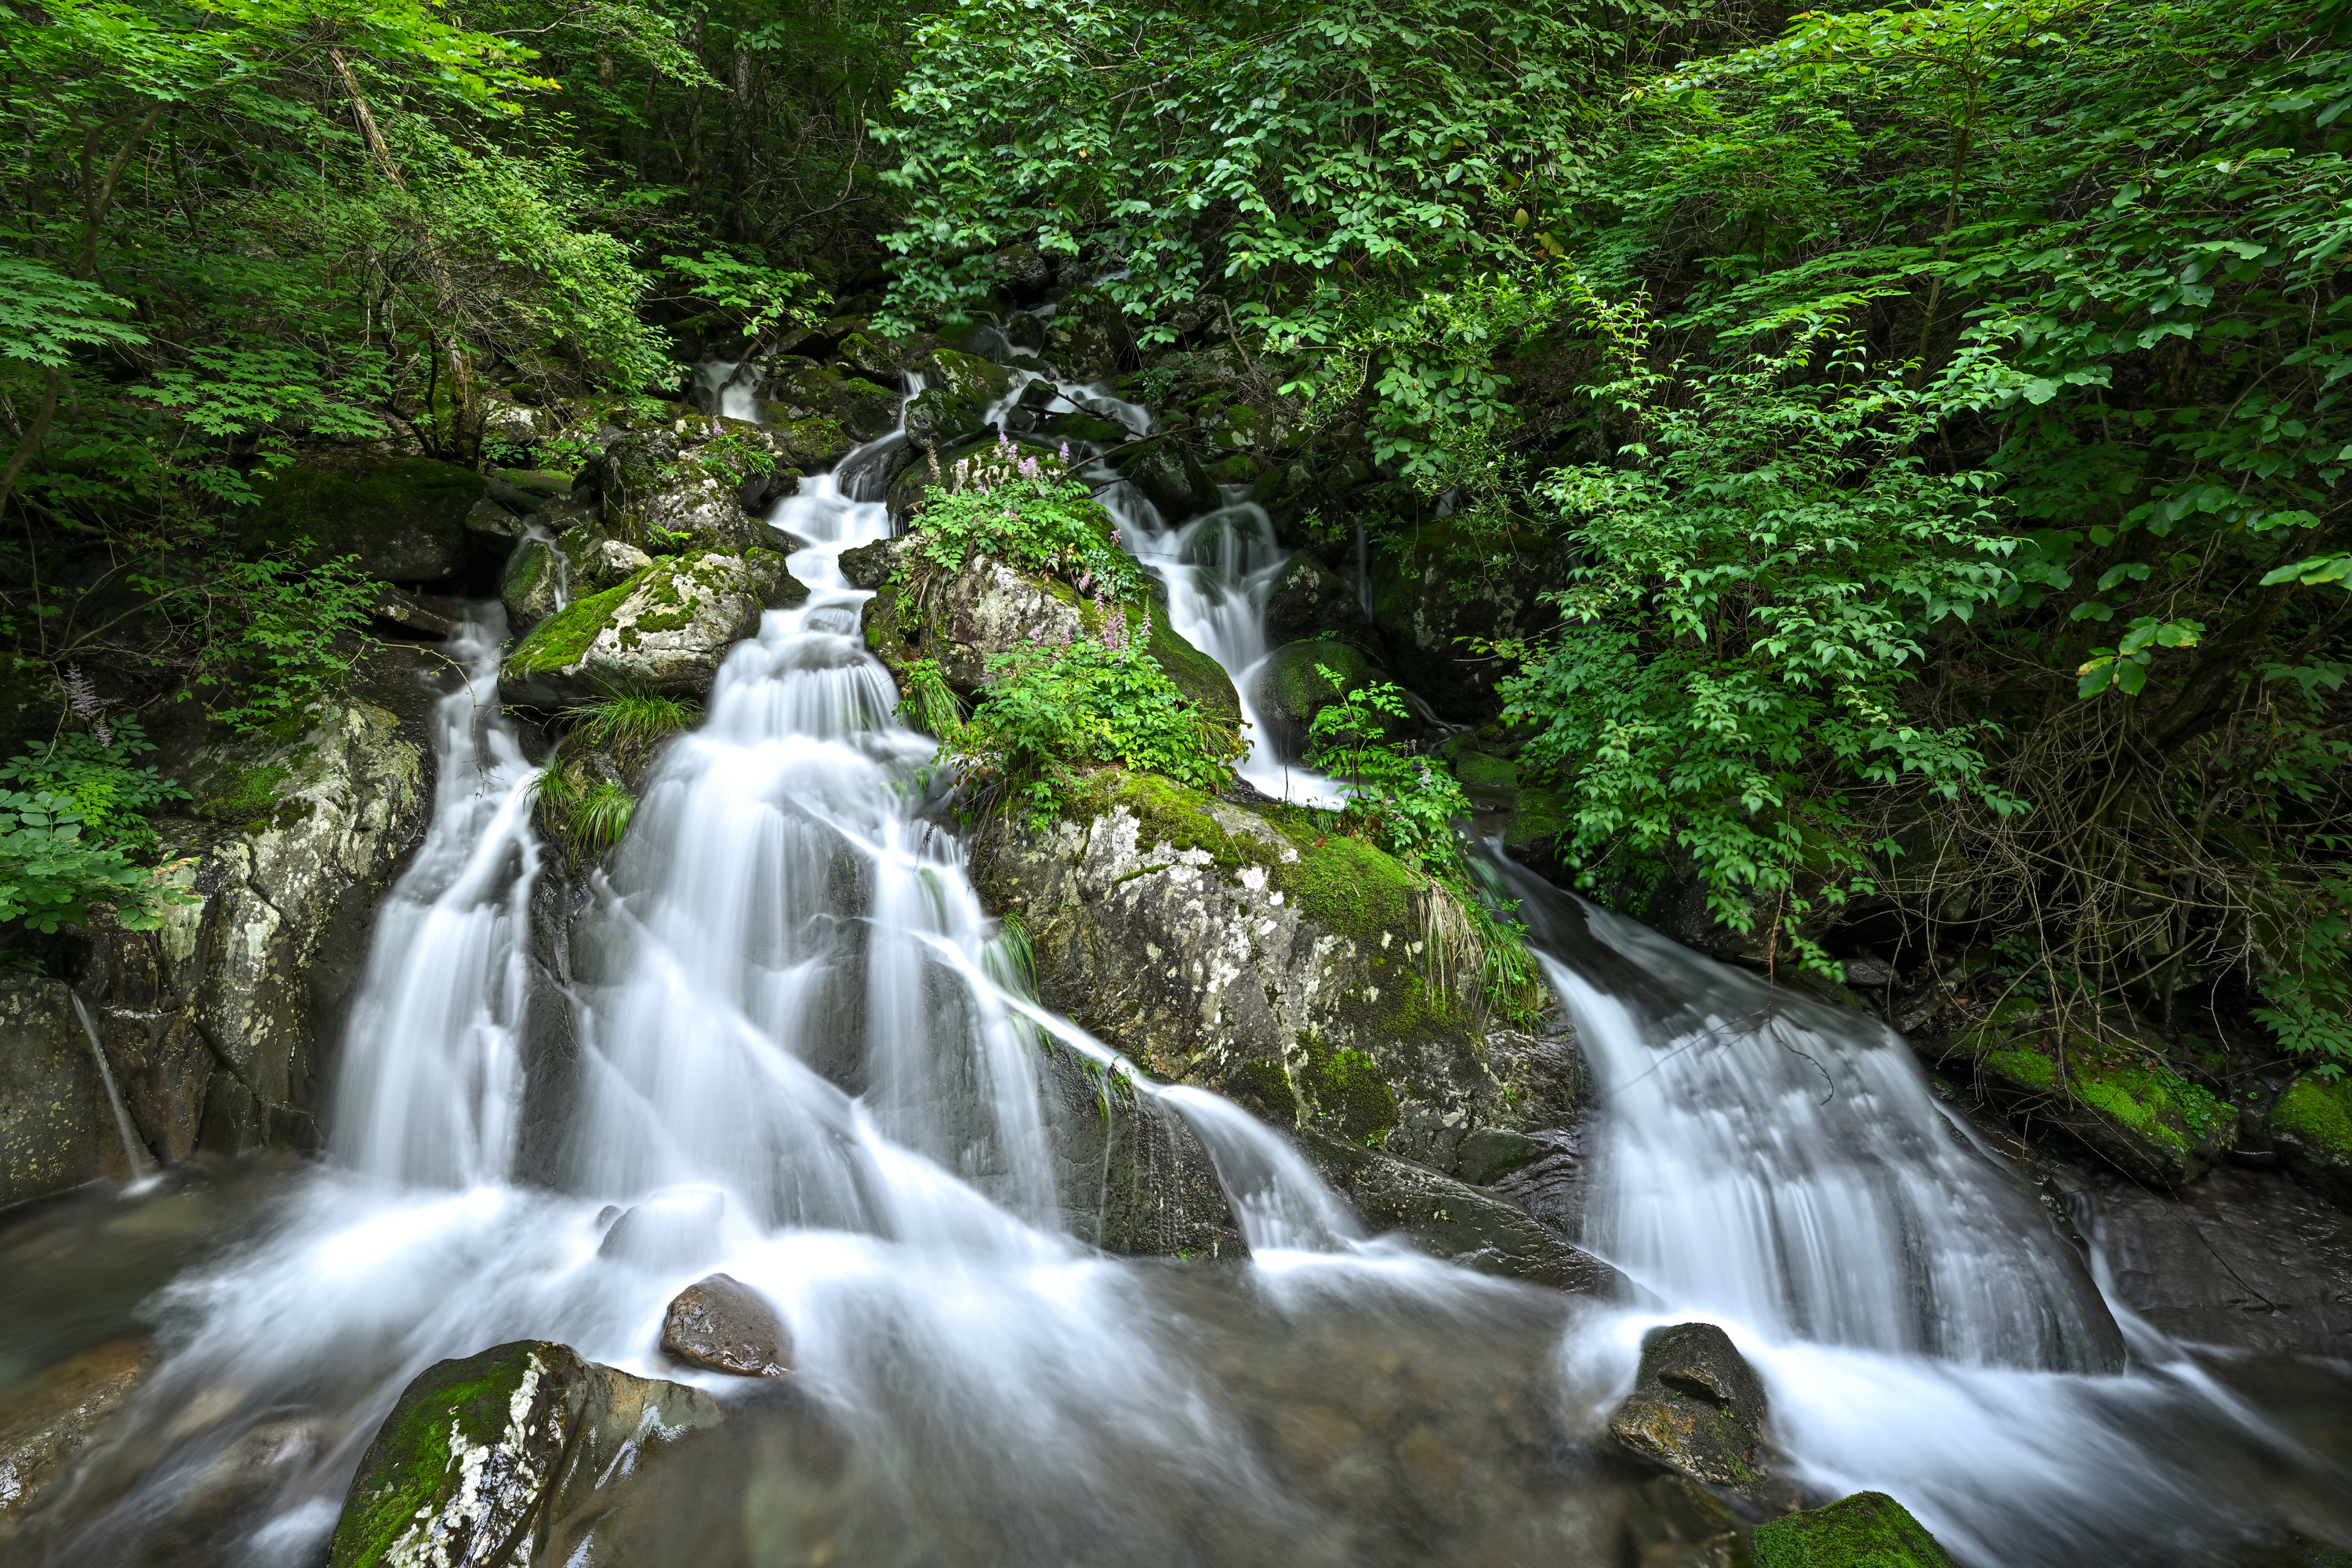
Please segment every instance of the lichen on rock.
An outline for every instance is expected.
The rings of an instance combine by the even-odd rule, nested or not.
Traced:
[[[762,610],[803,601],[808,589],[789,574],[781,553],[755,548],[736,554],[702,550],[659,561],[614,587],[576,601],[535,627],[507,658],[500,671],[501,692],[509,700],[551,710],[583,703],[615,687],[697,695],[709,689],[728,650],[736,642],[756,633]]]

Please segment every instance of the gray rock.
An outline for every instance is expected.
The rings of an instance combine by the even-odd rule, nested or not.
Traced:
[[[131,1170],[97,1069],[64,982],[24,972],[0,973],[0,1207]]]
[[[867,640],[880,651],[903,644],[917,657],[935,658],[950,685],[968,693],[988,682],[992,659],[1051,643],[1066,646],[1087,635],[1074,591],[1059,582],[1015,571],[997,560],[982,557],[952,577],[930,584],[917,605],[915,594],[885,584],[867,607]]]
[[[661,1343],[665,1352],[679,1360],[715,1371],[753,1377],[782,1377],[792,1371],[792,1339],[780,1315],[764,1297],[726,1274],[713,1274],[681,1291],[667,1310]]]
[[[1219,507],[1223,501],[1214,483],[1189,447],[1174,436],[1157,436],[1112,449],[1105,458],[1121,477],[1139,488],[1167,522],[1173,523]]]
[[[1282,755],[1297,759],[1307,753],[1310,724],[1323,708],[1339,700],[1344,694],[1388,680],[1388,675],[1354,646],[1343,641],[1312,640],[1276,647],[1257,672],[1254,694],[1259,721]],[[1417,737],[1425,728],[1411,715],[1382,720],[1382,737],[1394,742]],[[1338,679],[1328,679],[1320,671],[1331,670]]]
[[[856,588],[874,590],[882,588],[897,571],[904,551],[904,540],[893,537],[842,552],[837,560],[846,580]]]
[[[1712,1323],[1695,1322],[1654,1329],[1644,1335],[1634,1389],[1610,1416],[1610,1431],[1632,1452],[1700,1480],[1753,1495],[1769,1478],[1764,1435],[1766,1399],[1762,1383],[1721,1329]]]
[[[154,1363],[153,1347],[142,1340],[119,1340],[97,1346],[11,1385],[0,1398],[0,1550],[4,1550],[79,1455],[95,1439]]]
[[[1380,636],[1360,604],[1355,588],[1309,554],[1301,552],[1286,563],[1272,586],[1266,605],[1265,622],[1268,646],[1276,647],[1317,637],[1325,631],[1376,659],[1382,654]]]
[[[1465,1139],[1457,1154],[1456,1170],[1462,1180],[1476,1186],[1486,1186],[1525,1166],[1539,1153],[1542,1146],[1524,1133],[1510,1129],[1486,1128]]]
[[[762,609],[804,600],[808,589],[788,574],[781,553],[753,548],[737,554],[701,550],[656,563],[618,586],[574,602],[536,627],[509,655],[501,668],[501,691],[508,700],[550,710],[586,702],[616,685],[694,695],[707,692],[730,647],[756,633]]]
[[[917,446],[950,444],[973,436],[982,431],[984,405],[979,400],[962,396],[946,386],[928,387],[907,404],[902,423],[909,442]]]
[[[470,531],[509,541],[522,537],[525,519],[520,510],[511,509],[497,492],[499,487],[493,486],[491,491],[474,503],[466,515],[465,526]]]
[[[1640,1489],[1637,1503],[1628,1515],[1623,1560],[1641,1568],[1748,1568],[1749,1559],[1737,1518],[1724,1503],[1685,1475],[1672,1474],[1654,1477]]]

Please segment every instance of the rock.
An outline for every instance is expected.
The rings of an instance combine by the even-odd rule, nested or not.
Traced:
[[[1750,1534],[1749,1548],[1756,1568],[1951,1568],[1951,1560],[1927,1531],[1893,1498],[1879,1492],[1861,1492],[1820,1509],[1790,1514],[1759,1526]]]
[[[791,1335],[772,1305],[763,1297],[724,1273],[711,1275],[681,1291],[667,1307],[661,1344],[666,1354],[713,1371],[754,1377],[782,1377],[792,1371]]]
[[[943,347],[933,353],[922,367],[929,389],[943,390],[954,398],[982,409],[1004,398],[1012,389],[1011,378],[1002,367],[974,354]]]
[[[1643,1337],[1640,1366],[1633,1391],[1610,1416],[1610,1431],[1632,1452],[1702,1481],[1753,1494],[1767,1476],[1763,1433],[1767,1402],[1761,1381],[1719,1327],[1710,1323],[1693,1322],[1652,1330]]]
[[[527,538],[509,559],[501,591],[511,634],[523,637],[566,604],[612,589],[654,565],[654,556],[612,535],[599,521],[575,526],[551,542]]]
[[[977,435],[983,429],[983,403],[960,395],[947,387],[928,387],[906,405],[903,424],[908,441],[915,446],[945,445]]]
[[[468,556],[468,518],[488,487],[482,476],[454,465],[420,458],[372,458],[343,464],[308,463],[285,469],[262,487],[260,502],[243,514],[238,527],[241,547],[253,555],[297,548],[304,537],[310,542],[299,556],[311,563],[349,555],[370,575],[404,584],[444,583],[462,573]]]
[[[2298,1077],[2273,1107],[2269,1121],[2270,1136],[2286,1171],[2311,1190],[2342,1208],[2352,1210],[2352,1077],[2327,1080],[2312,1073]]]
[[[1136,485],[1170,525],[1218,508],[1223,502],[1213,482],[1189,448],[1173,437],[1159,436],[1112,449],[1104,459],[1125,479]]]
[[[1300,552],[1286,563],[1275,581],[1266,603],[1265,623],[1268,646],[1276,647],[1314,638],[1328,631],[1376,660],[1381,654],[1381,637],[1359,601],[1355,588],[1310,555]]]
[[[406,592],[384,584],[379,587],[371,611],[374,616],[436,638],[446,638],[462,620],[465,609],[464,601]]]
[[[1006,290],[1017,298],[1033,299],[1050,287],[1054,279],[1054,260],[1032,242],[1023,241],[999,250],[983,261],[984,272],[999,280]]]
[[[2222,1161],[2235,1144],[2239,1125],[2236,1110],[2162,1067],[2161,1047],[2150,1043],[2144,1054],[2127,1056],[2078,1029],[2059,1042],[2054,1022],[2034,1003],[2013,999],[1974,1026],[1926,1047],[1944,1065],[1972,1064],[1980,1089],[2004,1113],[2027,1124],[2063,1132],[2137,1180],[2159,1187],[2184,1187]]]
[[[617,439],[584,471],[583,481],[602,502],[604,525],[610,537],[655,554],[687,547],[732,551],[778,547],[782,537],[764,523],[746,515],[739,493],[750,470],[719,462],[711,441],[723,433],[767,449],[769,460],[778,460],[759,426],[740,421],[681,419],[674,426]]]
[[[2352,1214],[2315,1202],[2285,1175],[2225,1166],[2179,1192],[2155,1191],[2095,1166],[2084,1174],[2086,1216],[2095,1211],[2095,1240],[2110,1268],[2116,1299],[2156,1328],[2179,1340],[2236,1351],[2352,1361]]]
[[[509,507],[497,492],[498,489],[494,484],[489,492],[475,502],[467,514],[464,522],[469,531],[509,541],[521,538],[524,528],[524,518],[520,510]]]
[[[488,476],[489,495],[520,513],[534,513],[548,502],[568,498],[573,487],[572,476],[562,471],[547,469],[492,468]]]
[[[874,438],[895,426],[898,398],[893,392],[866,380],[843,377],[804,357],[778,355],[769,363],[761,390],[761,412],[770,431],[796,466],[812,468],[830,466],[855,443]]]
[[[586,1393],[587,1366],[574,1352],[561,1344],[526,1340],[429,1367],[410,1383],[360,1462],[329,1550],[329,1568],[369,1568],[415,1563],[499,1565],[510,1562],[554,1482]]]
[[[1317,713],[1346,693],[1385,681],[1388,676],[1354,647],[1345,642],[1317,640],[1278,647],[1257,671],[1254,694],[1259,721],[1282,755],[1296,758],[1307,755],[1310,724]],[[1423,729],[1417,720],[1408,717],[1384,720],[1384,738],[1393,742],[1412,739]],[[1335,682],[1319,672],[1328,668],[1339,678]]]
[[[544,501],[532,515],[532,521],[547,532],[559,537],[583,524],[593,524],[601,521],[602,506],[593,490],[581,490]]]
[[[1238,726],[1242,717],[1237,689],[1223,667],[1175,630],[1163,607],[1153,602],[1129,607],[1130,626],[1148,614],[1151,631],[1146,647],[1180,691],[1200,705],[1203,711],[1223,723]]]
[[[881,589],[897,571],[903,556],[904,538],[889,538],[844,551],[838,556],[839,565],[846,580],[855,587],[869,590]]]
[[[1481,1272],[1524,1279],[1572,1293],[1629,1302],[1636,1293],[1629,1281],[1612,1266],[1559,1239],[1517,1204],[1383,1152],[1307,1131],[1299,1136],[1311,1161],[1374,1230],[1400,1232],[1433,1255]],[[1470,1138],[1487,1136],[1497,1130],[1483,1128]]]
[[[1623,1559],[1640,1568],[1747,1568],[1748,1562],[1737,1519],[1724,1503],[1685,1475],[1654,1476],[1642,1488],[1637,1506],[1628,1517]]]
[[[989,680],[991,660],[1049,643],[1066,645],[1089,635],[1076,591],[1057,580],[1020,572],[992,558],[981,557],[950,578],[931,584],[917,613],[913,592],[886,584],[869,603],[866,614],[867,640],[887,661],[899,663],[914,658],[935,658],[950,686],[969,694]]]
[[[724,1436],[727,1411],[706,1392],[686,1384],[640,1378],[593,1363],[585,1367],[572,1444],[540,1510],[528,1560],[532,1568],[561,1568],[590,1563],[649,1563],[676,1561],[678,1521],[674,1517],[648,1541],[632,1542],[634,1515],[650,1507],[709,1510],[708,1472],[688,1464],[683,1488],[647,1482],[681,1458],[681,1447]]]
[[[508,700],[550,710],[588,702],[615,685],[677,693],[706,693],[731,644],[756,633],[762,609],[801,602],[808,590],[786,572],[783,556],[772,551],[751,548],[738,554],[702,550],[658,562],[616,587],[574,602],[534,629],[509,655],[501,668],[501,691]]]
[[[1462,1180],[1476,1186],[1487,1186],[1528,1164],[1540,1152],[1540,1145],[1522,1132],[1502,1128],[1485,1128],[1465,1139],[1457,1154],[1455,1169]]]
[[[1494,683],[1509,666],[1472,653],[1459,639],[1469,637],[1497,639],[1533,635],[1555,624],[1557,613],[1536,597],[1544,584],[1559,579],[1543,558],[1555,547],[1527,541],[1508,563],[1465,566],[1452,554],[1457,542],[1451,522],[1440,521],[1423,525],[1412,534],[1413,547],[1401,556],[1375,553],[1372,574],[1372,619],[1383,638],[1388,661],[1401,681],[1427,700],[1442,718],[1459,722],[1485,722],[1501,711]]]
[[[0,974],[0,1207],[132,1169],[116,1130],[112,1111],[64,982],[16,970]]]
[[[898,376],[910,370],[919,369],[940,346],[937,336],[921,331],[899,338],[867,330],[851,332],[841,340],[837,352],[843,359],[870,375]]]
[[[1094,776],[1067,819],[1034,829],[1016,814],[998,816],[973,842],[973,877],[990,910],[1019,914],[1030,934],[1039,995],[1160,1078],[1219,1089],[1277,1125],[1320,1130],[1353,1147],[1371,1145],[1438,1172],[1453,1166],[1462,1141],[1483,1126],[1516,1127],[1519,1117],[1489,1068],[1475,968],[1448,975],[1423,947],[1432,884],[1369,844],[1283,817],[1273,821],[1154,775],[1106,771]]]
[[[152,1345],[141,1340],[118,1340],[92,1348],[9,1386],[0,1396],[0,1549],[16,1533],[137,1385],[155,1359]]]
[[[510,635],[523,636],[559,609],[566,590],[554,542],[525,538],[511,553],[501,583],[500,598],[505,608]]]

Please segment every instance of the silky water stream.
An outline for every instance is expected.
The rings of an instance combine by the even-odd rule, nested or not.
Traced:
[[[436,807],[426,842],[386,906],[344,1055],[328,1163],[290,1178],[247,1240],[150,1303],[166,1356],[23,1554],[44,1564],[316,1564],[360,1452],[406,1380],[435,1360],[540,1337],[642,1375],[694,1379],[729,1402],[729,1426],[643,1448],[632,1508],[562,1564],[621,1563],[1543,1564],[1620,1562],[1643,1477],[1602,1432],[1647,1325],[1700,1315],[1726,1324],[1766,1375],[1791,1469],[1821,1496],[1875,1486],[1898,1494],[1973,1564],[2187,1563],[2245,1528],[2284,1521],[2320,1537],[2352,1535],[2326,1462],[2270,1428],[2171,1346],[2115,1316],[2023,1184],[1943,1114],[1884,1032],[1694,956],[1509,870],[1593,1068],[1600,1107],[1584,1238],[1649,1293],[1642,1306],[1601,1305],[1471,1274],[1369,1239],[1281,1137],[1213,1095],[1136,1083],[1139,1114],[1171,1116],[1210,1153],[1253,1257],[1188,1264],[1105,1258],[1063,1232],[1052,1051],[1121,1076],[1121,1058],[1012,989],[928,771],[930,742],[896,724],[891,679],[864,648],[840,551],[884,535],[890,437],[803,486],[777,513],[810,595],[728,658],[700,727],[664,753],[627,836],[570,924],[562,973],[534,956],[532,910],[546,875],[529,819],[532,767],[497,704],[497,612],[469,621],[450,647],[465,673],[438,707]],[[1129,490],[1106,495],[1168,583],[1175,624],[1242,677],[1264,656],[1263,585],[1281,563],[1262,513],[1239,506],[1170,531]],[[662,1310],[686,1283],[721,1268],[773,1297],[792,1327],[798,1373],[782,1385],[691,1374],[657,1352]],[[1297,799],[1327,788],[1266,756],[1251,775]],[[567,1032],[530,1016],[560,998]]]

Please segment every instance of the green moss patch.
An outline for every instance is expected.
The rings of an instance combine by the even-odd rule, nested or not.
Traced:
[[[578,665],[639,582],[657,567],[647,569],[611,590],[575,602],[549,617],[530,633],[506,660],[508,677],[527,679],[535,674],[561,671]]]
[[[1901,1504],[1882,1492],[1861,1492],[1823,1508],[1791,1514],[1758,1527],[1750,1537],[1750,1551],[1757,1568],[1951,1568],[1951,1561],[1933,1537]]]
[[[1223,668],[1171,628],[1164,607],[1145,605],[1130,608],[1130,625],[1139,615],[1149,613],[1151,630],[1148,649],[1179,689],[1200,705],[1202,710],[1225,724],[1238,724],[1242,713],[1234,684]]]
[[[1383,1072],[1369,1055],[1354,1048],[1331,1049],[1318,1041],[1310,1041],[1297,1080],[1306,1100],[1328,1128],[1355,1143],[1376,1147],[1397,1124],[1397,1101]]]
[[[278,808],[294,774],[284,765],[270,763],[248,768],[217,781],[215,788],[200,795],[194,808],[194,815],[205,819],[251,829],[265,825]]]
[[[2291,1085],[2273,1108],[2271,1120],[2274,1127],[2291,1129],[2313,1142],[2352,1157],[2352,1079],[2340,1079],[2331,1083],[2305,1075]]]

